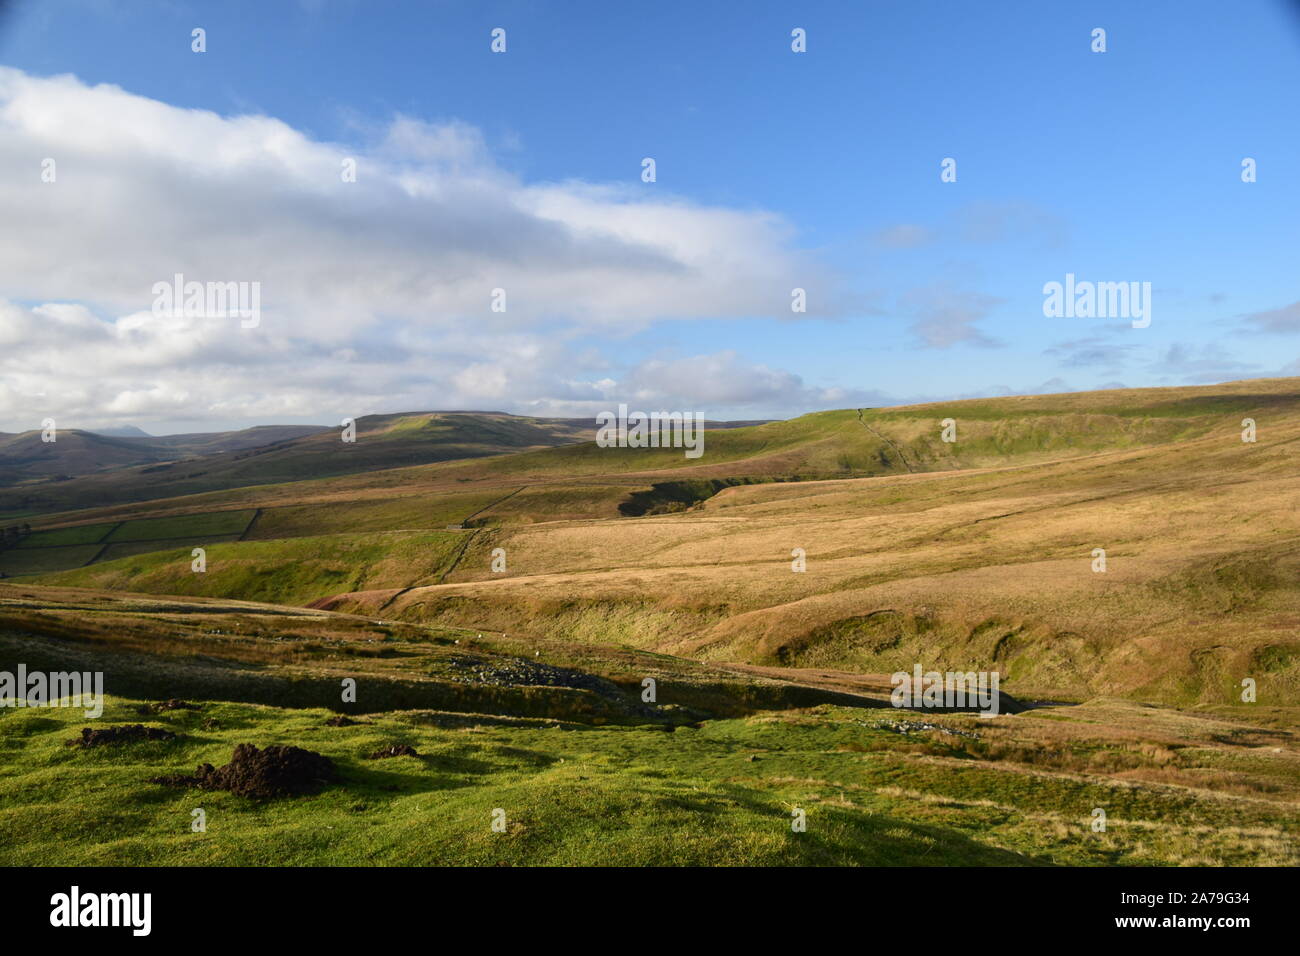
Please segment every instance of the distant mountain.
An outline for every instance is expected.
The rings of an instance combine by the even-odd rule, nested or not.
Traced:
[[[54,441],[46,442],[40,429],[13,435],[0,435],[0,485],[7,485],[39,478],[66,478],[111,468],[159,462],[170,456],[149,446],[148,439],[118,437],[74,429],[61,429],[56,432]]]
[[[424,411],[365,416],[355,420],[356,441],[344,443],[339,426],[259,426],[238,431],[160,436],[113,436],[75,429],[58,431],[57,443],[42,443],[40,431],[0,436],[0,511],[47,512],[192,494],[257,485],[333,476],[593,442],[597,433],[594,419],[535,418],[498,412],[458,412]],[[753,423],[707,422],[708,429],[725,429]]]
[[[152,436],[134,426],[121,426],[95,431],[70,428],[58,429],[53,442],[45,442],[41,431],[33,430],[17,434],[0,433],[0,487],[42,479],[64,480],[125,467],[153,465],[202,455],[241,451],[329,431],[321,426],[263,426],[238,431],[164,436]]]
[[[59,431],[56,443],[44,444],[38,431],[0,436],[0,490],[0,512],[65,510],[95,504],[122,503],[270,483],[363,472],[548,447],[595,439],[595,421],[530,418],[499,413],[418,412],[365,416],[355,422],[355,442],[342,442],[341,428],[317,426],[264,426],[235,432],[122,438],[75,430]]]
[[[267,425],[226,432],[179,434],[155,437],[150,440],[154,447],[175,452],[180,457],[185,457],[242,451],[336,430],[325,426],[297,425]]]
[[[86,429],[85,431],[95,434],[107,437],[133,437],[152,438],[150,434],[135,426],[126,425],[94,429]]]

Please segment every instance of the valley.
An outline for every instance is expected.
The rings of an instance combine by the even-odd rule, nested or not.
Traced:
[[[77,710],[0,710],[6,773],[0,803],[1,856],[20,863],[42,852],[70,862],[296,862],[733,863],[1294,865],[1300,821],[1300,469],[1300,379],[1273,379],[1184,388],[1075,393],[822,412],[787,421],[708,428],[699,460],[673,449],[600,447],[568,423],[447,412],[375,417],[351,447],[325,431],[242,452],[218,451],[189,460],[194,482],[143,478],[140,464],[124,464],[61,482],[29,476],[0,490],[0,522],[31,528],[0,551],[0,665],[104,671],[110,702],[102,723],[136,723],[146,702],[184,699],[199,708],[150,712],[144,722],[176,731],[177,742],[130,743],[103,754],[62,748],[79,727]],[[260,803],[230,794],[203,797],[230,824],[197,840],[182,832],[186,796],[151,791],[147,778],[224,760],[236,742],[291,744],[332,756],[344,782],[295,801]],[[914,668],[999,673],[1007,706],[995,717],[890,707],[890,674]],[[91,839],[64,840],[90,792],[116,793]],[[418,753],[372,764],[365,756],[378,745],[408,745]],[[498,806],[512,822],[500,842],[486,824]],[[807,832],[790,831],[792,807],[808,811]],[[326,729],[331,712],[360,722]]]

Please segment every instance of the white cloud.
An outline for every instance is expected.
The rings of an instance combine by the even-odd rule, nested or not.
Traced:
[[[941,282],[928,287],[913,289],[900,298],[901,310],[912,318],[910,329],[923,345],[933,348],[948,348],[961,342],[984,347],[993,347],[1003,344],[983,333],[975,324],[989,315],[1004,300],[986,294],[958,289],[948,283]]]
[[[935,241],[936,233],[930,228],[916,224],[906,223],[882,229],[875,234],[874,241],[881,247],[893,249],[909,249],[921,247]]]
[[[120,420],[224,422],[424,407],[534,407],[605,398],[611,387],[574,384],[620,378],[592,336],[621,337],[661,320],[788,316],[792,287],[816,290],[809,303],[844,301],[832,276],[794,247],[791,226],[769,212],[703,206],[639,184],[527,183],[497,165],[479,130],[459,122],[432,124],[401,115],[358,146],[317,141],[274,118],[182,109],[107,85],[89,86],[71,76],[43,78],[0,67],[0,347],[0,428],[26,428],[48,415],[96,425]],[[798,379],[784,372],[702,357],[698,376],[658,371],[663,383],[650,386],[652,369],[635,369],[621,388],[656,388],[673,405],[771,396]],[[237,320],[162,318],[151,313],[153,285],[178,273],[188,280],[260,282],[262,318],[257,329],[241,329]],[[507,312],[491,312],[489,298],[496,287],[507,290]],[[357,183],[342,182],[342,162],[357,161]],[[55,161],[56,182],[41,182],[45,158]]]
[[[1279,308],[1251,313],[1243,316],[1245,322],[1253,325],[1255,331],[1284,334],[1300,331],[1300,301]]]
[[[1254,374],[1261,374],[1262,368],[1258,364],[1238,361],[1217,343],[1205,343],[1198,348],[1178,343],[1169,346],[1150,366],[1152,371],[1169,379],[1188,384],[1197,384],[1221,382]]]

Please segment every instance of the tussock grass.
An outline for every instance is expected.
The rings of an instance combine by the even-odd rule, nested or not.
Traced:
[[[928,760],[884,749],[865,754],[838,751],[838,743],[889,741],[895,734],[862,725],[855,712],[823,707],[797,715],[714,721],[673,733],[621,727],[587,729],[416,712],[377,715],[349,728],[326,727],[328,712],[209,702],[199,711],[172,711],[146,722],[181,734],[177,741],[85,750],[63,746],[85,720],[66,710],[0,712],[4,756],[13,771],[0,778],[0,862],[7,864],[192,865],[565,864],[588,865],[1005,865],[1227,863],[1294,864],[1295,807],[1232,802],[1175,789],[1021,774],[980,763]],[[221,793],[169,789],[146,782],[153,775],[190,772],[198,762],[224,763],[241,742],[290,744],[323,753],[337,764],[343,781],[317,795],[261,802]],[[104,721],[138,722],[137,700],[112,699]],[[392,743],[412,744],[421,756],[372,761],[364,756]],[[1108,832],[1092,833],[1092,807],[1108,808]],[[207,833],[190,832],[191,810],[206,810]],[[806,811],[807,833],[790,831],[793,809]],[[490,829],[495,808],[505,810],[505,833]]]

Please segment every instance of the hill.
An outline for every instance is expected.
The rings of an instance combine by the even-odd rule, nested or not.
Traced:
[[[149,441],[105,435],[73,429],[60,429],[52,442],[43,441],[41,430],[33,430],[14,435],[0,435],[0,486],[45,478],[66,478],[98,471],[161,461],[168,457],[166,453],[150,446]]]
[[[248,449],[319,433],[326,430],[316,426],[259,426],[238,431],[160,436],[151,436],[137,428],[89,430],[70,428],[58,428],[53,442],[45,442],[41,430],[32,430],[15,435],[0,433],[0,486],[28,483],[52,477],[62,481],[79,476],[195,456]]]
[[[710,434],[698,463],[673,450],[599,449],[593,443],[226,493],[259,510],[256,523],[213,552],[234,567],[276,561],[255,541],[327,533],[349,536],[388,530],[440,532],[463,538],[454,560],[434,581],[420,581],[396,562],[379,562],[361,589],[339,592],[307,563],[294,578],[294,597],[333,608],[418,622],[554,635],[722,661],[887,672],[923,656],[939,665],[1001,669],[1013,689],[1031,696],[1126,695],[1176,703],[1223,702],[1250,676],[1271,699],[1300,692],[1300,650],[1285,608],[1300,605],[1296,576],[1300,552],[1294,448],[1300,439],[1300,383],[1292,379],[1207,387],[1029,397],[832,413]],[[68,585],[249,597],[237,576],[193,581],[185,552],[158,548],[41,579]],[[244,510],[66,526],[54,543],[74,549],[66,536],[103,529],[143,542],[156,524]],[[233,508],[236,499],[202,496],[149,507]],[[873,477],[815,477],[837,463],[850,472],[875,469]],[[1241,441],[1246,417],[1257,423],[1257,441]],[[806,553],[807,571],[791,572],[795,548]],[[941,439],[944,418],[955,420],[955,442]],[[1106,571],[1092,571],[1097,548],[1106,550]],[[506,571],[491,570],[497,548],[507,555]]]
[[[1111,694],[1182,703],[1233,701],[1248,677],[1273,701],[1300,696],[1300,646],[1291,609],[1300,606],[1300,476],[1294,466],[1300,431],[1297,381],[1287,380],[1250,395],[1237,386],[1170,397],[1135,395],[1130,405],[1117,407],[1116,396],[1073,396],[1054,420],[1043,413],[1060,399],[1004,400],[1020,417],[978,419],[955,406],[878,413],[871,417],[914,467],[933,466],[942,457],[975,462],[1003,453],[1000,465],[872,478],[742,484],[725,488],[682,512],[635,520],[502,524],[480,530],[443,585],[339,597],[324,605],[365,614],[374,601],[390,601],[384,613],[401,619],[564,634],[715,660],[888,672],[923,659],[940,666],[999,669],[1016,693],[1032,696]],[[958,439],[951,452],[930,446],[918,433],[921,419],[957,414]],[[506,573],[493,573],[489,554],[499,547],[509,556]],[[1242,442],[1242,419],[1257,422],[1257,441]],[[806,552],[806,572],[793,572],[794,548]],[[1105,550],[1105,571],[1095,571],[1096,549]],[[1116,427],[1108,451],[1103,421]],[[724,466],[756,465],[753,456]]]
[[[142,429],[135,426],[127,425],[121,426],[107,427],[92,429],[83,429],[100,435],[112,437],[133,437],[150,438],[154,437]]]
[[[102,671],[108,678],[107,723],[144,723],[179,736],[102,751],[64,746],[85,720],[79,710],[0,709],[12,758],[0,786],[0,862],[84,863],[647,863],[1004,865],[1294,865],[1300,825],[1300,625],[1299,380],[1183,389],[1110,392],[828,412],[707,435],[705,456],[571,444],[327,476],[339,451],[321,447],[316,477],[32,516],[32,531],[0,549],[0,572],[22,574],[21,584],[0,583],[0,664]],[[205,791],[204,806],[222,820],[200,847],[182,832],[194,795],[150,782],[228,760],[235,745],[301,745],[333,759],[341,778],[319,794],[276,804]],[[999,716],[889,707],[890,673],[919,665],[928,670],[993,671],[1002,676]],[[424,428],[397,420],[361,433],[383,443]],[[508,833],[487,838],[484,809],[506,807]],[[807,813],[808,832],[791,835],[792,812]],[[206,569],[193,571],[192,547],[205,548]],[[356,701],[341,698],[344,680],[356,680]],[[1091,829],[1098,808],[1108,815],[1104,834]]]
[[[356,420],[356,442],[343,442],[341,429],[306,426],[268,426],[236,432],[169,436],[145,439],[110,438],[85,432],[60,431],[57,443],[42,444],[39,432],[28,432],[0,445],[0,478],[21,486],[0,491],[0,512],[31,514],[74,509],[91,502],[103,504],[143,501],[255,485],[295,481],[314,476],[351,474],[423,463],[482,456],[579,440],[585,433],[569,420],[530,419],[494,413],[418,413],[368,416]],[[76,478],[55,483],[25,481],[33,477]]]
[[[0,783],[0,864],[79,865],[672,864],[973,865],[1294,865],[1300,755],[1285,708],[1172,710],[1109,699],[982,716],[894,710],[879,690],[828,672],[784,669],[778,677],[665,655],[529,635],[474,632],[247,602],[165,598],[0,584],[0,665],[101,671],[110,683],[99,727],[143,723],[174,738],[98,748],[67,747],[87,721],[80,708],[0,708],[8,761]],[[165,787],[159,779],[228,761],[235,746],[249,741],[305,747],[333,760],[340,778],[317,794],[276,801],[204,791],[201,803],[216,825],[197,838],[187,831],[196,792]],[[505,807],[507,831],[494,834],[486,823],[490,808]],[[338,686],[345,676],[358,681],[356,702],[341,703]],[[1093,833],[1094,807],[1107,810],[1107,830]],[[791,832],[793,811],[806,813],[807,832]],[[648,678],[659,690],[652,705],[641,698]]]

